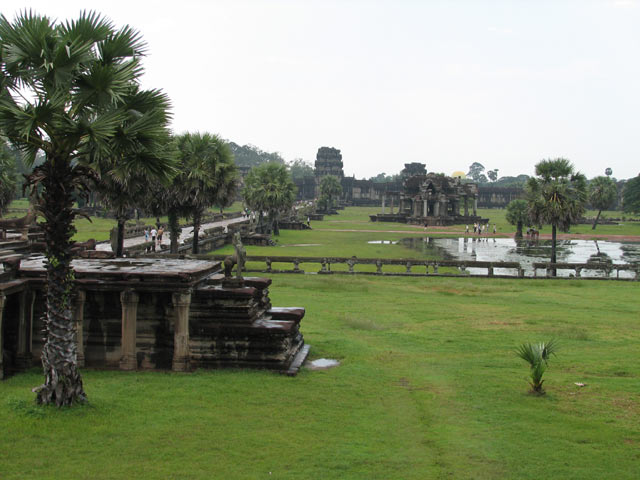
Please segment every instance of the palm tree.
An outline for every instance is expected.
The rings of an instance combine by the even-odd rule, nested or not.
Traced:
[[[0,15],[0,131],[15,145],[20,147],[27,161],[33,162],[38,151],[44,152],[45,160],[29,177],[30,185],[42,185],[42,198],[38,210],[45,220],[47,292],[45,321],[46,339],[42,354],[45,383],[35,389],[38,403],[62,405],[71,405],[86,398],[76,360],[76,345],[71,306],[74,289],[74,274],[71,264],[71,238],[75,230],[73,226],[74,214],[72,207],[75,193],[87,189],[89,179],[96,179],[98,162],[116,155],[114,138],[125,123],[130,129],[146,127],[131,121],[131,112],[124,101],[132,94],[143,71],[140,61],[146,47],[138,32],[127,26],[118,29],[108,20],[93,12],[82,12],[76,21],[57,22],[31,12],[23,12],[12,22]],[[149,171],[162,171],[167,163],[155,157],[142,159],[133,157],[126,160],[124,169],[130,171],[142,162]]]
[[[556,341],[552,340],[548,342],[542,342],[537,344],[525,343],[520,346],[516,352],[517,356],[529,363],[530,367],[531,386],[533,393],[544,394],[542,377],[547,368],[550,355],[555,355],[557,350]]]
[[[181,173],[175,177],[174,182],[171,188],[175,197],[174,202],[170,202],[169,214],[175,220],[179,210],[188,210],[193,219],[193,242],[192,253],[197,254],[199,250],[198,237],[202,216],[206,208],[216,204],[227,203],[229,198],[235,194],[237,172],[231,151],[227,143],[216,135],[208,133],[186,133],[175,138],[175,144]],[[170,220],[170,228],[178,223]],[[175,235],[172,230],[172,243]]]
[[[338,178],[338,177],[331,175],[327,175],[321,179],[320,184],[320,198],[322,203],[326,204],[326,210],[328,211],[332,209],[334,205],[333,203],[333,199],[340,196],[342,192],[342,187]]]
[[[593,223],[592,229],[595,229],[599,220],[602,210],[605,210],[610,207],[617,197],[617,188],[615,183],[609,176],[598,176],[590,181],[588,189],[588,200],[592,207],[598,209],[598,213]]]
[[[624,185],[623,194],[623,211],[627,213],[640,213],[640,174],[633,178],[628,180]]]
[[[566,159],[560,158],[552,160],[544,160],[538,163],[535,168],[536,177],[529,178],[526,187],[529,218],[533,225],[552,224],[552,238],[551,263],[556,264],[556,249],[557,227],[561,228],[565,231],[583,215],[586,198],[586,179],[583,174],[574,172],[572,164]],[[552,267],[552,275],[556,276],[556,269]]]
[[[277,163],[265,163],[251,169],[245,180],[244,198],[247,205],[253,210],[259,212],[261,225],[263,212],[267,212],[274,235],[279,235],[278,218],[280,212],[291,208],[295,202],[296,188],[285,165]]]
[[[524,224],[528,222],[529,218],[528,217],[527,204],[526,200],[520,199],[512,200],[507,206],[506,219],[510,224],[518,226],[517,227],[515,238],[520,240],[523,236],[522,230]]]
[[[169,116],[168,112],[170,107],[168,97],[159,91],[141,91],[136,88],[123,100],[128,113],[128,119],[117,130],[112,140],[112,154],[98,163],[97,168],[99,175],[96,187],[103,201],[114,211],[117,222],[117,243],[116,256],[120,257],[123,253],[124,233],[125,222],[131,218],[131,210],[137,205],[143,204],[150,182],[157,181],[166,185],[178,171],[172,166],[175,161],[168,147],[169,136],[168,127]]]

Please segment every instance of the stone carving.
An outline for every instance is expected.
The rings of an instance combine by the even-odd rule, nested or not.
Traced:
[[[22,235],[22,240],[26,240],[27,238],[28,227],[33,224],[36,218],[36,214],[34,210],[30,209],[26,216],[18,218],[4,219],[0,219],[0,239],[6,239],[7,230],[13,229],[20,230]]]
[[[224,271],[225,279],[232,279],[232,269],[235,264],[236,266],[236,281],[240,282],[243,280],[242,273],[246,258],[246,250],[242,243],[240,231],[233,234],[234,254],[225,258],[224,263]]]

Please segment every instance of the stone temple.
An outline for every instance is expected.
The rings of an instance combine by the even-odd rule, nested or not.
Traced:
[[[481,222],[485,220],[477,215],[478,186],[474,183],[464,183],[458,178],[449,177],[442,174],[429,173],[408,176],[404,179],[401,191],[388,191],[383,194],[382,201],[382,213],[370,217],[372,221],[387,221],[431,225],[445,225]],[[405,170],[410,170],[411,164],[405,164]]]
[[[163,369],[177,371],[190,371],[196,368],[214,368],[225,367],[269,369],[292,375],[297,373],[309,350],[300,331],[300,322],[306,311],[300,307],[278,308],[272,306],[268,296],[271,279],[258,277],[236,278],[230,286],[219,261],[191,259],[142,257],[107,259],[74,259],[72,264],[75,271],[76,287],[73,310],[77,344],[77,359],[79,366],[128,370],[147,369]],[[44,256],[31,255],[0,267],[0,377],[38,364],[43,346],[42,336],[46,294]]]

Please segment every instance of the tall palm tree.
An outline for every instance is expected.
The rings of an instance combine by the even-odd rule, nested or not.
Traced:
[[[565,231],[583,215],[586,198],[586,179],[583,174],[575,172],[571,163],[567,159],[560,158],[551,160],[543,160],[535,166],[536,177],[529,178],[526,187],[529,217],[533,225],[552,224],[552,240],[551,263],[556,264],[556,250],[557,228],[559,227]],[[552,267],[552,275],[556,276],[556,269]]]
[[[27,160],[33,162],[38,151],[44,152],[45,162],[33,170],[29,182],[42,185],[42,199],[38,208],[45,221],[47,291],[45,320],[46,340],[42,353],[45,383],[36,389],[38,403],[69,405],[86,398],[76,360],[76,346],[71,306],[74,289],[74,274],[71,264],[71,238],[75,230],[73,226],[74,214],[72,207],[75,192],[88,188],[88,180],[97,178],[96,167],[101,160],[115,155],[114,139],[119,129],[131,119],[131,112],[124,101],[135,89],[143,70],[139,59],[145,53],[145,45],[138,32],[127,26],[118,29],[108,20],[93,12],[83,12],[76,20],[57,22],[31,12],[23,12],[12,22],[0,15],[0,131],[15,145],[19,146]],[[168,165],[163,159],[154,158],[135,159],[135,164],[143,163],[149,171],[161,171]],[[129,171],[133,171],[133,159],[123,161]],[[143,128],[134,122],[127,128]]]
[[[168,145],[170,139],[168,128],[170,103],[166,95],[157,90],[141,91],[136,87],[123,100],[129,117],[117,130],[112,140],[112,151],[111,155],[98,161],[96,166],[99,176],[95,187],[104,203],[111,207],[117,220],[117,243],[116,256],[120,257],[123,253],[124,233],[125,222],[131,218],[131,210],[137,205],[143,204],[150,182],[157,181],[166,185],[178,171],[173,166],[175,159]]]
[[[342,192],[342,187],[339,178],[335,176],[331,175],[327,175],[321,179],[320,184],[320,198],[322,202],[326,204],[326,209],[327,211],[331,210],[334,206],[333,198],[338,198]]]
[[[517,227],[515,238],[520,240],[523,236],[522,230],[524,224],[528,222],[529,218],[528,217],[527,204],[526,200],[520,199],[512,200],[507,206],[506,215],[506,220],[511,224]]]
[[[202,216],[206,208],[219,203],[225,203],[229,197],[234,194],[237,176],[237,172],[231,151],[227,143],[216,135],[208,133],[186,133],[175,138],[175,145],[181,172],[175,179],[171,188],[174,193],[175,201],[169,211],[171,215],[176,215],[179,209],[185,209],[189,211],[193,219],[193,242],[192,253],[197,254],[199,250],[198,239]]]
[[[296,196],[296,188],[285,165],[271,162],[262,164],[251,169],[245,180],[245,188],[243,193],[245,201],[252,210],[258,211],[261,219],[264,211],[268,212],[269,222],[275,236],[279,235],[278,218],[280,212],[293,206]]]
[[[594,208],[598,209],[598,213],[592,225],[592,229],[596,229],[597,224],[601,215],[602,210],[605,210],[611,206],[617,197],[617,188],[615,182],[608,176],[598,176],[591,180],[588,187],[588,198],[590,205]]]

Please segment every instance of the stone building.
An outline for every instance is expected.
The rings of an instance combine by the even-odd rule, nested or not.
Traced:
[[[480,222],[484,220],[477,215],[477,208],[478,188],[476,183],[462,183],[459,178],[448,177],[442,174],[430,173],[424,175],[412,175],[405,179],[400,191],[387,191],[383,197],[381,214],[371,216],[371,221],[392,221],[431,225],[445,225]],[[390,207],[389,213],[385,210]],[[395,207],[399,209],[394,213]]]

